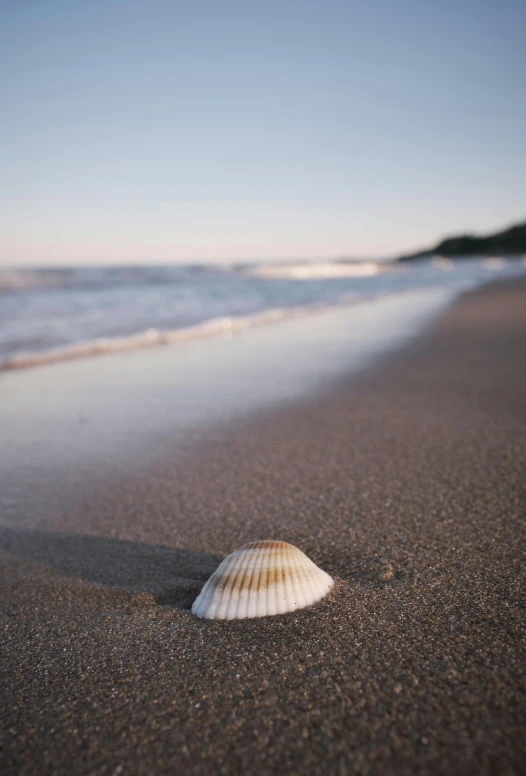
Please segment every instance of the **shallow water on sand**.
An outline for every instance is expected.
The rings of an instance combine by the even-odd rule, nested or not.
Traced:
[[[342,306],[275,325],[248,330],[230,338],[206,339],[166,347],[132,351],[45,365],[37,369],[5,371],[0,379],[0,425],[2,429],[0,467],[8,470],[5,481],[27,476],[29,466],[35,473],[50,470],[73,471],[81,464],[100,464],[101,459],[131,460],[169,435],[170,440],[183,439],[186,432],[311,394],[344,374],[358,371],[389,350],[404,343],[444,309],[456,293],[455,288],[442,287],[377,298],[358,305]]]

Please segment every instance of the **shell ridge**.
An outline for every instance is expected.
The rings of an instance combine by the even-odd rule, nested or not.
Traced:
[[[302,566],[302,558],[298,556],[295,560],[295,564],[292,576],[295,595],[296,607],[301,608],[303,604],[304,596],[304,589],[303,589],[301,572]]]
[[[262,601],[262,616],[266,616],[272,613],[270,609],[269,586],[269,564],[265,564],[263,568],[261,577],[262,581],[262,593],[261,597]]]
[[[261,562],[261,556],[262,554],[259,548],[254,548],[253,552],[252,561],[247,572],[245,589],[246,595],[246,617],[251,617],[255,616],[253,612],[255,608],[256,598],[256,592],[257,572],[258,566]]]
[[[212,602],[214,595],[216,587],[216,575],[214,574],[209,580],[207,584],[203,590],[201,594],[200,609],[205,609],[209,607]]]
[[[224,559],[218,568],[207,581],[203,587],[198,597],[192,607],[192,611],[199,616],[210,616],[210,614],[201,614],[201,612],[206,611],[212,602],[217,585],[217,576],[221,571],[225,563]]]
[[[261,594],[262,588],[262,574],[266,559],[266,554],[264,550],[258,550],[258,555],[254,570],[254,575],[252,579],[253,587],[251,591],[248,610],[251,617],[264,616],[264,612],[262,612],[264,598]]]
[[[222,596],[224,600],[222,611],[222,617],[225,619],[235,619],[235,595],[238,588],[239,581],[243,571],[244,565],[246,561],[246,555],[241,548],[232,560],[229,577],[228,581],[222,591]]]
[[[301,588],[299,585],[298,572],[297,574],[299,560],[297,552],[290,551],[290,577],[292,596],[295,608],[299,608],[301,600]]]
[[[244,617],[253,617],[258,615],[251,612],[257,611],[257,595],[258,573],[258,569],[263,561],[264,552],[261,548],[257,547],[249,564],[245,581],[245,596],[244,611]]]
[[[265,616],[269,613],[268,608],[268,590],[269,568],[267,561],[266,554],[262,553],[262,562],[260,574],[260,588],[259,592],[260,612],[260,616]]]
[[[192,605],[192,613],[198,616],[201,616],[201,612],[202,606],[206,598],[206,594],[210,587],[212,578],[209,578],[202,589],[199,595]]]
[[[294,561],[292,549],[288,549],[286,556],[286,565],[285,570],[289,569],[289,573],[285,572],[285,578],[286,576],[288,594],[289,608],[297,609],[297,596],[295,591],[294,578]]]
[[[325,594],[326,590],[326,584],[325,579],[322,575],[318,573],[318,568],[311,562],[313,566],[311,576],[312,584],[311,591],[312,601],[314,602],[320,599]]]
[[[303,559],[298,553],[295,558],[295,562],[292,575],[294,591],[295,591],[295,599],[297,608],[299,608],[303,605],[303,601],[305,597],[305,594],[302,575]]]
[[[237,553],[233,553],[232,555],[225,558],[215,574],[215,584],[210,603],[210,618],[225,617],[225,608],[228,604],[228,592],[232,570],[235,566],[237,557]]]
[[[206,617],[211,619],[217,617],[221,602],[219,591],[220,584],[228,568],[229,561],[228,557],[222,561],[222,562],[211,578],[211,584],[210,588],[207,592],[207,596],[203,602],[203,608],[206,604]]]
[[[280,569],[280,577],[282,589],[282,598],[284,602],[284,607],[281,611],[285,612],[293,608],[292,594],[290,582],[290,576],[287,572],[287,567],[288,547],[283,554],[282,565]]]
[[[238,599],[236,603],[232,595],[232,603],[235,603],[232,613],[232,619],[241,619],[247,617],[247,612],[246,599],[243,598],[241,594],[244,588],[247,573],[251,558],[253,555],[253,550],[249,550],[244,553],[245,556],[240,570],[239,579],[239,584],[236,584],[236,589],[238,592]]]
[[[293,594],[294,603],[296,608],[300,608],[303,596],[298,573],[299,566],[301,559],[298,553],[291,553],[291,583]]]
[[[297,609],[293,581],[293,570],[294,560],[293,556],[298,550],[290,545],[287,548],[285,555],[285,565],[284,569],[285,575],[285,587],[286,593],[287,611]]]
[[[315,600],[316,596],[316,592],[314,588],[315,582],[315,577],[313,580],[313,572],[312,565],[309,559],[306,556],[306,561],[307,561],[304,565],[304,575],[305,579],[304,588],[304,605],[308,605]]]
[[[229,597],[229,590],[232,583],[232,570],[235,566],[238,553],[236,552],[226,558],[220,566],[216,574],[216,584],[213,598],[211,605],[210,617],[225,618]]]
[[[303,571],[303,565],[298,565],[295,570],[294,574],[297,599],[297,604],[298,608],[303,607],[306,596],[305,593],[305,587]]]
[[[277,614],[281,613],[281,602],[279,594],[279,586],[278,571],[276,568],[272,568],[273,574],[271,578],[271,588],[273,603],[273,614]]]

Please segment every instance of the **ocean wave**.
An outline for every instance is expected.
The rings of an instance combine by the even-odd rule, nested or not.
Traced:
[[[229,268],[195,264],[191,265],[88,267],[41,268],[0,268],[0,294],[33,291],[88,289],[105,289],[128,286],[166,285],[183,281],[190,281],[201,275],[209,275],[214,277],[229,271]]]
[[[453,285],[488,281],[489,270],[500,271],[510,276],[525,270],[523,263],[506,263],[497,258],[449,263],[442,256],[401,268],[369,262],[356,263],[344,262],[269,264],[217,268],[191,267],[66,268],[59,270],[0,270],[0,278],[19,292],[0,295],[0,370],[14,369],[213,336],[229,336],[242,330],[309,315],[335,306],[442,284]],[[32,284],[61,285],[60,293],[22,292]]]
[[[273,265],[269,264],[246,268],[245,273],[253,276],[266,278],[305,280],[316,280],[349,277],[367,277],[376,275],[385,270],[377,262],[306,262],[304,263],[278,264]]]
[[[233,334],[247,329],[254,328],[312,315],[354,301],[358,301],[357,295],[350,294],[333,303],[317,303],[305,306],[282,309],[278,308],[251,315],[215,318],[192,326],[166,331],[162,331],[152,328],[129,336],[100,338],[40,351],[24,351],[0,360],[0,371],[19,369],[105,354],[128,351],[148,347],[173,344],[202,338],[218,336],[229,337]],[[360,301],[366,298],[361,296]]]
[[[440,256],[434,256],[431,260],[431,265],[436,268],[446,271],[450,271],[454,268],[455,264],[453,260],[449,258]]]
[[[483,265],[486,269],[495,270],[499,270],[503,268],[507,263],[507,259],[502,257],[489,257],[483,260]]]
[[[24,291],[42,288],[44,289],[64,287],[69,273],[58,270],[56,272],[49,270],[45,271],[24,269],[20,270],[10,269],[0,269],[0,293],[12,291]]]

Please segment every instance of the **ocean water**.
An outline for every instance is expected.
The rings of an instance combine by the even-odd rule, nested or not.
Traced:
[[[496,277],[526,272],[525,262],[499,259],[473,259],[454,262],[437,258],[408,264],[379,264],[372,262],[292,263],[225,266],[184,266],[33,269],[0,269],[0,369],[10,369],[107,352],[150,346],[205,336],[229,336],[241,329],[272,324],[289,317],[313,316],[313,327],[316,313],[332,305],[358,303],[370,298],[445,285],[460,291]]]

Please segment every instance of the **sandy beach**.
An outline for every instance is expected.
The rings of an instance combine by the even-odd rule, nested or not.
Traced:
[[[203,427],[186,408],[188,422],[174,427],[169,404],[173,387],[154,366],[170,354],[169,348],[25,370],[24,375],[3,376],[5,433],[0,455],[4,484],[0,497],[1,657],[2,774],[269,774],[517,774],[526,772],[525,633],[526,281],[515,279],[488,285],[458,298],[422,334],[347,375],[329,368],[327,379],[309,381],[309,390],[287,389],[279,403],[270,387],[266,402],[252,406],[249,368],[244,386],[221,383],[217,393],[247,407],[241,416],[226,410]],[[247,541],[267,538],[292,542],[337,580],[334,591],[314,607],[279,617],[229,622],[199,620],[190,613],[191,603],[222,558]],[[135,369],[148,361],[142,396],[157,392],[160,401],[149,404],[129,385],[144,413],[129,413],[121,386],[123,363]],[[66,375],[82,375],[82,405],[71,383],[68,396],[59,394]],[[196,367],[191,343],[180,381]],[[238,341],[249,352],[259,333],[251,331]],[[49,411],[30,413],[37,393]],[[16,396],[27,410],[15,411]],[[333,347],[343,365],[346,353]]]

